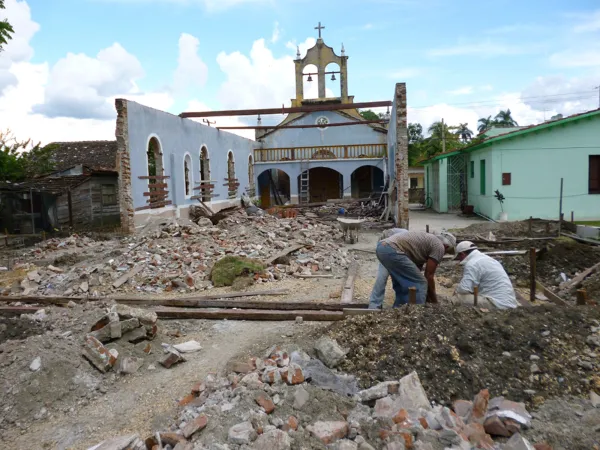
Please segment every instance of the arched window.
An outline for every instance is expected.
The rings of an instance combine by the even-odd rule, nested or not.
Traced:
[[[185,197],[191,197],[192,193],[192,172],[191,174],[192,162],[190,154],[186,154],[184,158],[184,163],[183,167],[184,171],[184,181]]]
[[[233,152],[230,150],[228,153],[227,165],[228,181],[228,198],[234,198],[237,196],[237,192],[239,183],[237,181],[235,174],[235,164]]]
[[[162,155],[163,155],[161,147],[159,142],[156,137],[152,137],[149,141],[148,145],[147,154],[147,159],[148,163],[147,168],[148,172],[148,176],[162,176],[164,173]]]

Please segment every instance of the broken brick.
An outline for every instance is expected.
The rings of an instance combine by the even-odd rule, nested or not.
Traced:
[[[473,406],[473,402],[464,400],[458,400],[453,403],[453,409],[454,411],[459,417],[464,418],[468,417],[472,410]]]
[[[507,430],[504,424],[501,419],[497,416],[492,416],[487,418],[484,422],[484,428],[487,433],[494,436],[500,436],[509,437],[513,434]]]
[[[553,449],[550,445],[545,442],[541,442],[541,443],[534,444],[534,449],[537,450],[553,450]]]
[[[170,351],[163,359],[159,361],[161,365],[168,369],[169,368],[173,365],[183,361],[185,361],[185,360],[179,353],[174,351]]]
[[[291,364],[289,367],[280,371],[281,375],[281,379],[289,385],[295,385],[303,383],[305,381],[305,377],[302,368],[296,364]]]
[[[394,423],[398,424],[404,422],[408,419],[408,411],[405,409],[401,409],[394,415],[392,419]]]
[[[267,414],[271,414],[275,409],[275,406],[273,402],[269,396],[265,393],[261,392],[256,395],[254,399],[256,403],[264,409]]]
[[[348,424],[344,421],[337,421],[325,422],[319,421],[305,428],[314,436],[326,445],[334,442],[345,437],[348,432]]]
[[[99,340],[89,334],[86,338],[83,352],[83,356],[87,359],[99,370],[104,373],[111,369],[116,364],[116,359],[109,351]]]
[[[483,389],[476,395],[473,404],[473,408],[471,414],[471,418],[476,421],[481,422],[483,421],[488,408],[489,399],[490,395],[488,389]]]
[[[509,418],[504,418],[503,421],[504,425],[508,431],[512,434],[519,433],[521,430],[521,425],[520,423]]]
[[[189,438],[195,433],[204,429],[207,425],[208,420],[206,415],[202,414],[197,417],[186,424],[182,431],[185,438]]]
[[[202,382],[198,382],[192,387],[191,392],[197,396],[198,395],[202,392],[206,390],[206,387],[204,383]]]
[[[181,406],[185,406],[191,403],[196,397],[194,394],[188,394],[179,401],[179,405]]]
[[[296,431],[298,427],[298,420],[295,416],[290,416],[286,422],[284,424],[282,428],[283,431],[287,432],[291,430]]]

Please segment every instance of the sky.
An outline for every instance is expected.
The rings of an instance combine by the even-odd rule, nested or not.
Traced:
[[[0,54],[0,132],[10,129],[17,138],[42,142],[115,139],[115,98],[124,98],[175,114],[185,111],[286,107],[295,95],[293,62],[298,47],[302,55],[315,43],[317,23],[323,24],[323,40],[339,54],[343,45],[348,56],[349,92],[357,102],[392,100],[396,82],[407,82],[408,121],[421,123],[425,131],[432,122],[442,119],[451,125],[465,122],[476,131],[477,120],[509,107],[520,126],[540,123],[558,113],[566,115],[599,108],[600,62],[600,3],[596,0],[510,0],[491,2],[476,0],[162,0],[5,0],[6,10],[0,10],[0,20],[7,18],[16,34]],[[255,124],[256,117],[215,118],[217,126]],[[339,85],[327,80],[328,95],[339,95]],[[316,81],[304,84],[309,96],[316,96]],[[263,124],[279,123],[283,116],[263,117]],[[238,133],[252,138],[254,131],[242,130]]]

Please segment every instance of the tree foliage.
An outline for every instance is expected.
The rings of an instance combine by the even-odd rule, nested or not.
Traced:
[[[49,173],[53,170],[54,164],[52,157],[56,146],[50,145],[41,148],[40,143],[33,144],[31,139],[24,141],[19,141],[15,138],[10,130],[0,132],[0,181],[18,182],[30,178]]]
[[[4,45],[6,45],[9,40],[12,39],[12,35],[14,34],[14,30],[10,23],[6,20],[0,21],[0,53]],[[5,9],[4,0],[0,0],[0,10]]]
[[[506,109],[505,111],[501,110],[495,115],[493,120],[491,115],[486,118],[480,118],[478,121],[478,132],[481,133],[494,126],[505,127],[514,127],[519,125],[513,118],[510,109]]]
[[[360,110],[359,112],[362,117],[366,120],[380,120],[384,119],[384,114],[382,113],[376,113],[369,109],[365,110]]]

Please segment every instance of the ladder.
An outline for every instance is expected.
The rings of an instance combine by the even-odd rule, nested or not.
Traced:
[[[300,182],[299,203],[301,204],[310,202],[309,181],[309,161],[304,159],[300,161]]]

